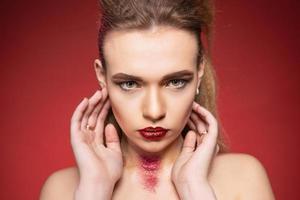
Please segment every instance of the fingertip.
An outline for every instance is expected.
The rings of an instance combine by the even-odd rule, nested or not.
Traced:
[[[203,112],[205,114],[209,112],[211,112],[205,107],[200,105],[197,107],[198,111]]]
[[[80,104],[84,104],[89,101],[88,100],[86,97],[85,97],[84,97]]]
[[[182,148],[182,152],[180,153],[184,154],[188,154],[192,153],[195,149],[195,144],[196,140],[195,135],[193,132],[194,131],[189,131],[186,136],[184,140],[183,146]]]
[[[195,131],[196,130],[196,126],[194,124],[191,120],[192,119],[188,119],[187,126],[188,124],[189,128]]]
[[[114,126],[110,123],[108,123],[105,128],[108,130],[113,128]]]
[[[80,118],[83,113],[83,110],[84,112],[86,106],[85,103],[86,105],[86,100],[88,99],[84,98],[83,98],[79,104],[77,106],[74,112],[73,111],[72,119],[76,119],[76,120]]]
[[[197,102],[194,101],[193,104],[192,108],[197,111],[198,108],[201,108],[201,105]]]
[[[105,132],[109,140],[109,141],[114,142],[117,140],[118,140],[118,136],[117,131],[114,125],[110,123],[108,123],[105,128]]]
[[[191,130],[189,131],[188,131],[187,135],[189,140],[193,140],[196,139],[196,135],[195,131]]]
[[[79,106],[81,109],[79,110],[84,111],[85,110],[88,104],[88,100],[89,102],[88,98],[84,97],[82,101]]]
[[[192,105],[193,109],[194,108],[197,106],[197,102],[194,101]]]
[[[106,144],[108,148],[113,149],[117,151],[121,151],[119,136],[118,137],[117,131],[114,126],[114,125],[110,123],[106,125],[105,130]]]
[[[218,143],[216,146],[216,154],[215,152],[216,156],[219,152],[220,150],[220,147]]]
[[[103,97],[103,93],[99,90],[98,89],[95,93],[96,99],[101,99]]]
[[[186,148],[189,148],[194,149],[196,141],[196,133],[194,131],[190,130],[190,132],[189,130],[185,137],[183,146]]]

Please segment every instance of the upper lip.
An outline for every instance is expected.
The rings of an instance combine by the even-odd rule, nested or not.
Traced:
[[[167,129],[160,127],[145,127],[147,128],[139,129],[139,131],[154,132],[163,131],[167,131]]]

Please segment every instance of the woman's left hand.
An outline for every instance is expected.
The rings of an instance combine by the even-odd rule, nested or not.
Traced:
[[[218,130],[218,126],[217,121],[213,115],[206,109],[195,102],[193,102],[192,111],[188,124],[191,129],[187,134],[185,138],[181,152],[174,164],[172,170],[172,179],[178,192],[190,184],[194,184],[192,185],[198,187],[204,186],[205,187],[209,186],[208,180],[208,176],[210,165],[212,160],[218,152],[219,148],[217,144]],[[201,188],[198,189],[201,191]]]

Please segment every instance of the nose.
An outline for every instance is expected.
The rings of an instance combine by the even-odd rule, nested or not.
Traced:
[[[147,93],[143,102],[143,117],[147,119],[152,121],[154,123],[164,118],[166,114],[165,110],[164,101],[163,99],[157,90],[151,88]]]

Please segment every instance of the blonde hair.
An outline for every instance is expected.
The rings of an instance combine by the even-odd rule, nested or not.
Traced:
[[[212,36],[212,30],[214,14],[214,7],[212,1],[208,0],[100,0],[100,9],[98,41],[99,56],[105,71],[106,67],[106,61],[105,63],[103,48],[106,34],[110,31],[127,30],[147,30],[154,26],[170,26],[179,29],[188,31],[194,34],[197,39],[198,46],[197,67],[198,69],[200,63],[204,63],[204,73],[199,90],[199,94],[194,98],[198,103],[208,109],[215,117],[218,121],[219,133],[217,142],[220,148],[219,152],[225,152],[229,150],[225,137],[224,130],[222,126],[217,112],[216,99],[217,92],[216,81],[216,75],[210,59],[210,52]],[[111,110],[110,110],[107,122],[115,125],[115,126],[120,134],[122,131],[117,123]],[[189,130],[187,125],[182,132],[184,137]],[[119,137],[123,137],[121,133]],[[207,46],[205,47],[205,41]]]

